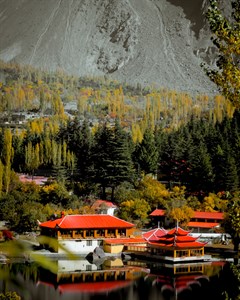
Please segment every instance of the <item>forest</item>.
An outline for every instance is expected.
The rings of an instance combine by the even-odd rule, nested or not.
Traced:
[[[158,90],[153,87],[145,88],[139,86],[133,87],[101,78],[78,78],[70,77],[62,72],[51,73],[15,64],[0,63],[0,71],[3,79],[0,86],[1,120],[0,143],[0,218],[8,221],[12,229],[19,231],[30,231],[37,228],[36,220],[44,221],[54,213],[65,210],[69,213],[92,213],[91,204],[98,198],[114,201],[119,207],[118,216],[136,223],[139,227],[150,226],[148,216],[155,207],[166,209],[171,217],[178,220],[184,225],[191,216],[192,210],[217,211],[225,211],[230,203],[238,197],[240,189],[240,163],[238,159],[240,152],[240,116],[231,103],[221,96],[211,96],[179,94],[175,91]],[[33,183],[21,184],[18,175],[23,174],[48,176],[48,180],[43,187]]]

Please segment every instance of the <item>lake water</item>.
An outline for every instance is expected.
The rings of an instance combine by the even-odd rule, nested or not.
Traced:
[[[55,260],[58,272],[54,274],[47,270],[40,267],[35,263],[12,262],[4,265],[0,265],[1,270],[10,271],[10,280],[0,280],[0,292],[15,291],[21,296],[23,300],[94,300],[110,299],[117,300],[198,300],[225,300],[225,290],[234,300],[234,295],[231,295],[236,288],[230,270],[230,263],[222,260],[205,263],[178,265],[168,265],[155,262],[137,261],[123,261],[119,258],[115,259],[105,259],[96,263],[92,263],[85,259],[75,260]]]

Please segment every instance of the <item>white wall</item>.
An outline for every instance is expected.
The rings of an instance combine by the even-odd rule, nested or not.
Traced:
[[[59,245],[61,245],[68,251],[75,254],[87,254],[91,252],[93,252],[96,247],[99,247],[98,241],[96,240],[60,240],[59,243]],[[62,249],[59,247],[58,253],[64,254],[65,253],[64,249]],[[91,245],[87,245],[88,241],[91,242]]]
[[[95,264],[91,264],[89,261],[85,259],[80,259],[82,260],[58,260],[58,272],[62,273],[67,272],[83,271],[90,270],[97,270],[97,266]],[[87,268],[88,265],[88,270]]]

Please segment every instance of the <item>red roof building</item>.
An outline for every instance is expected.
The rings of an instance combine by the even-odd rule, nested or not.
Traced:
[[[194,211],[194,215],[193,216],[188,224],[189,229],[191,229],[199,231],[199,230],[208,231],[216,227],[220,227],[220,223],[224,218],[224,213],[222,212],[208,212]],[[165,210],[161,209],[155,209],[150,215],[150,216],[155,224],[160,223],[162,227],[163,226],[167,226],[169,223],[169,219],[168,221],[165,212]]]
[[[74,253],[87,253],[91,252],[100,245],[102,245],[104,240],[109,239],[129,238],[141,236],[141,232],[137,231],[134,224],[110,215],[102,215],[95,214],[93,215],[62,215],[62,217],[54,220],[50,220],[39,224],[41,231],[41,235],[56,238],[59,242],[61,244],[70,251]],[[60,248],[56,251],[59,252]]]
[[[113,216],[107,215],[100,215],[94,214],[96,215],[67,215],[55,220],[51,220],[44,222],[40,224],[40,228],[52,228],[72,230],[75,229],[123,229],[129,229],[134,227],[134,224],[128,222]]]
[[[204,249],[205,243],[198,242],[196,237],[193,237],[189,235],[190,232],[178,227],[170,230],[164,235],[160,237],[155,241],[148,241],[148,252],[152,255],[157,256],[165,260],[169,260],[173,262],[191,261],[202,260],[204,257]]]
[[[114,215],[114,211],[117,209],[117,206],[113,203],[109,201],[103,200],[96,200],[93,204],[91,208],[94,209],[96,214],[105,214]]]

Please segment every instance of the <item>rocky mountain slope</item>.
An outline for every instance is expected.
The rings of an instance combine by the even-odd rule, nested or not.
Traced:
[[[105,76],[132,84],[153,85],[166,88],[194,93],[213,93],[217,89],[207,78],[200,66],[203,60],[213,65],[216,54],[210,42],[210,34],[203,15],[207,5],[207,0],[50,0],[0,0],[0,59],[7,61],[13,61],[32,65],[50,70],[62,69],[71,74],[82,76]]]

